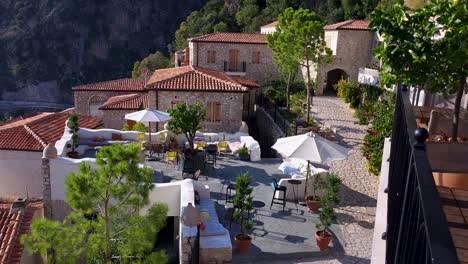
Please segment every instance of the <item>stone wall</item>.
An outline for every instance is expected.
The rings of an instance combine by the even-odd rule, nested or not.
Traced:
[[[259,134],[256,139],[259,143],[261,147],[261,152],[264,157],[276,157],[279,155],[270,147],[280,138],[285,137],[285,135],[281,129],[274,121],[270,115],[261,107],[257,105],[256,112],[256,119],[257,131],[259,131]]]
[[[231,43],[198,42],[197,42],[190,42],[188,47],[193,51],[190,55],[190,63],[193,65],[224,72],[224,61],[229,61],[229,50],[234,49],[239,50],[239,62],[246,62],[246,73],[238,73],[237,76],[247,79],[254,80],[262,84],[269,80],[274,80],[279,78],[278,70],[273,61],[271,49],[265,44],[253,44]],[[214,63],[208,63],[207,61],[208,51],[212,51],[211,50],[216,52],[215,61]],[[253,54],[254,50],[260,52],[260,63],[256,64],[252,63]]]
[[[103,118],[104,126],[105,128],[109,128],[121,130],[124,125],[125,123],[126,125],[125,115],[139,110],[103,110]]]
[[[232,133],[238,131],[242,121],[243,99],[244,93],[206,92],[171,91],[149,92],[149,101],[150,108],[152,105],[156,106],[154,102],[158,101],[157,109],[166,112],[171,108],[173,102],[184,102],[189,104],[197,102],[200,102],[205,105],[209,102],[221,102],[221,121],[217,122],[204,122],[201,131],[206,132],[227,132]],[[164,123],[161,121],[158,125],[158,130],[162,130]]]
[[[83,115],[90,115],[90,110],[89,105],[90,101],[95,96],[99,98],[99,99],[92,100],[94,101],[98,100],[102,102],[103,103],[108,99],[111,97],[121,95],[136,93],[137,92],[129,91],[74,91],[74,92],[75,108],[78,114]]]
[[[350,80],[358,81],[359,67],[368,67],[372,65],[373,61],[372,49],[376,46],[376,35],[374,32],[362,30],[339,30],[338,35],[336,49],[336,55],[334,55],[331,63],[322,63],[318,65],[316,78],[317,82],[316,94],[319,95],[323,94],[323,85],[327,80],[327,73],[332,70],[337,69],[341,69],[345,71]]]

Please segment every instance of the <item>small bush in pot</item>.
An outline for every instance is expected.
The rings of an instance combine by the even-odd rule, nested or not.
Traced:
[[[251,178],[246,171],[236,178],[235,190],[236,192],[233,197],[233,203],[235,207],[234,215],[234,219],[238,221],[240,225],[241,232],[235,236],[235,240],[236,246],[240,254],[247,254],[249,246],[251,242],[251,236],[245,232],[251,230],[252,230],[254,225],[252,220],[249,219],[249,213],[252,209],[252,203],[253,199],[252,194],[253,188],[249,185],[251,185]]]
[[[248,161],[250,160],[249,151],[245,144],[238,150],[239,159],[243,161]]]
[[[338,194],[342,181],[336,174],[332,173],[327,179],[327,185],[326,190],[321,200],[322,208],[319,214],[319,218],[320,222],[316,226],[317,230],[315,234],[316,241],[318,246],[321,251],[327,249],[332,238],[332,233],[328,230],[331,225],[336,219],[336,215],[334,209],[339,202],[340,202],[340,198]]]
[[[313,178],[311,179],[313,190],[311,195],[306,195],[305,199],[307,205],[310,212],[314,213],[318,213],[319,209],[321,206],[321,199],[316,193],[317,191],[322,190],[325,186],[325,181],[320,173],[312,175],[312,177],[309,175],[311,174],[310,169],[310,165],[309,167],[308,165],[306,174],[308,178]]]
[[[71,144],[70,142],[71,151],[67,153],[70,158],[79,158],[79,153],[75,150],[79,145],[79,138],[78,134],[79,128],[79,124],[78,115],[75,113],[71,115],[70,116],[68,120],[67,125],[69,129],[69,133],[71,134]]]

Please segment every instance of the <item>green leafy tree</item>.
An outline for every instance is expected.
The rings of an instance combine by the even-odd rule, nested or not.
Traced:
[[[274,37],[278,43],[276,46],[282,46],[281,50],[288,53],[287,61],[297,61],[301,66],[306,68],[307,76],[306,84],[307,98],[307,124],[310,120],[310,107],[312,95],[311,90],[311,71],[312,67],[316,66],[322,61],[326,62],[330,60],[332,51],[326,47],[323,29],[324,25],[320,17],[310,10],[301,8],[297,10],[288,7],[278,18],[278,24],[279,34]]]
[[[165,56],[162,52],[158,51],[154,53],[149,55],[140,61],[135,62],[134,65],[132,73],[132,78],[137,78],[141,76],[141,70],[145,68],[152,72],[155,70],[159,69],[168,68],[171,64],[171,62],[169,58]]]
[[[71,146],[72,152],[75,152],[75,147],[76,149],[79,145],[79,139],[78,132],[80,128],[79,127],[79,118],[78,114],[74,113],[69,116],[68,123],[69,132],[72,136],[71,137]]]
[[[184,134],[189,142],[189,145],[192,151],[194,150],[194,141],[195,135],[197,130],[201,129],[201,123],[205,120],[206,114],[206,108],[199,102],[189,105],[182,103],[177,104],[174,109],[169,109],[168,112],[171,116],[171,118],[168,122],[168,126],[169,130],[177,134]]]
[[[233,197],[233,203],[236,208],[234,215],[234,218],[240,222],[241,234],[244,235],[246,230],[250,230],[253,228],[254,224],[252,220],[247,218],[248,212],[252,210],[253,208],[252,204],[253,200],[252,193],[253,189],[251,186],[251,178],[247,172],[245,172],[237,176],[236,180],[235,187],[236,192]],[[247,239],[247,238],[241,237]]]
[[[214,26],[213,27],[213,31],[216,32],[224,32],[228,30],[228,25],[224,22],[222,21],[218,23]]]
[[[286,106],[289,111],[290,107],[289,101],[290,99],[290,87],[293,80],[298,70],[298,59],[295,53],[294,46],[290,45],[295,41],[294,35],[284,32],[285,28],[287,30],[289,26],[290,21],[281,16],[280,15],[279,21],[276,27],[276,31],[272,34],[267,35],[268,47],[272,48],[274,62],[278,67],[283,76],[286,76]]]
[[[412,10],[405,6],[402,1],[398,1],[393,7],[387,10],[376,10],[372,15],[371,28],[382,36],[384,41],[375,51],[377,57],[381,59],[383,66],[382,80],[386,85],[400,81],[410,85],[417,85],[433,93],[439,92],[445,95],[456,94],[452,128],[452,137],[457,138],[461,99],[465,90],[468,71],[468,1],[456,1],[435,0],[421,8]]]
[[[65,179],[66,193],[66,199],[72,211],[62,222],[43,219],[34,220],[31,226],[31,233],[21,237],[29,252],[43,255],[47,253],[48,263],[77,263],[85,258],[91,263],[110,263],[116,261],[136,263],[167,263],[167,258],[164,252],[153,252],[153,248],[158,231],[164,227],[168,209],[165,204],[152,205],[144,216],[138,214],[141,209],[149,204],[148,196],[153,186],[152,168],[139,166],[140,150],[137,144],[124,145],[116,144],[101,148],[96,156],[97,169],[93,169],[87,162],[80,163],[78,173],[72,173]]]
[[[316,224],[316,228],[321,230],[321,236],[324,237],[326,236],[328,232],[327,230],[332,224],[336,219],[336,214],[334,209],[340,202],[339,192],[342,182],[342,181],[335,173],[331,173],[327,178],[326,189],[324,194],[321,200],[321,206],[322,208],[319,214],[320,223]]]

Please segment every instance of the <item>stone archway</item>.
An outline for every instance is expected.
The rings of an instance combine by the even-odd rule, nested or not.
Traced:
[[[336,90],[334,89],[334,85],[335,85],[341,80],[346,79],[344,80],[348,79],[348,75],[344,70],[340,69],[334,69],[327,72],[326,84],[325,88],[323,92],[325,94],[336,94]]]
[[[91,96],[88,101],[88,115],[93,116],[102,116],[103,114],[101,110],[99,110],[99,108],[103,103],[107,101],[108,98],[104,96],[97,94],[92,96]]]

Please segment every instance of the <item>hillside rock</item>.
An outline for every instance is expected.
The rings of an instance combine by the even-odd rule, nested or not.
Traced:
[[[134,62],[157,50],[166,51],[174,37],[174,33],[182,20],[194,10],[200,9],[206,0],[181,0],[175,1],[157,0],[23,0],[1,0],[0,8],[0,100],[33,100],[54,102],[73,103],[71,89],[74,85],[130,76]]]

